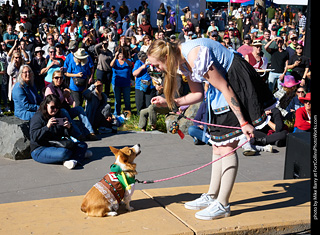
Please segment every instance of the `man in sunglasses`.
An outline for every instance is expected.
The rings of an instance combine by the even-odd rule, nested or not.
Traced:
[[[55,43],[54,38],[52,34],[48,34],[47,37],[47,43],[46,45],[42,47],[43,52],[44,50],[44,55],[43,55],[45,59],[46,57],[46,60],[49,56],[49,47],[54,46],[55,46]]]

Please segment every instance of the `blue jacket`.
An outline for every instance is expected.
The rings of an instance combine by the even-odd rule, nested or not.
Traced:
[[[14,102],[14,115],[19,118],[23,120],[29,121],[38,109],[40,104],[42,100],[34,86],[33,87],[26,84],[22,85],[18,82],[14,85],[12,92],[12,98]]]

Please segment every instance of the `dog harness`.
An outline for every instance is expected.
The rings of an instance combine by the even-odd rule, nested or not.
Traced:
[[[112,206],[114,210],[118,210],[119,206],[119,204],[124,197],[133,193],[132,186],[134,186],[135,181],[135,177],[128,177],[122,170],[119,165],[113,164],[110,168],[111,172],[107,174],[97,183],[93,186],[96,188],[100,191]]]

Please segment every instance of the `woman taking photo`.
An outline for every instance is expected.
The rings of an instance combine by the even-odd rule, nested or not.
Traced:
[[[115,102],[114,104],[115,108],[114,115],[118,115],[119,117],[121,110],[121,95],[123,95],[125,107],[126,112],[127,111],[131,111],[130,95],[131,87],[131,78],[132,62],[129,61],[126,56],[127,55],[126,51],[121,48],[116,52],[114,59],[111,61],[110,65],[112,68],[113,73],[112,82],[113,92],[114,90]]]
[[[147,108],[151,104],[151,100],[156,94],[156,90],[152,82],[152,80],[150,76],[147,71],[148,65],[146,62],[147,56],[145,52],[141,51],[137,54],[138,58],[138,59],[135,64],[133,70],[133,75],[135,78],[135,98],[137,110],[138,114],[139,114],[141,109]]]
[[[34,160],[41,163],[51,164],[62,163],[67,169],[72,169],[76,166],[78,162],[82,164],[87,151],[87,144],[83,142],[77,142],[73,144],[69,144],[64,147],[57,147],[52,141],[58,142],[70,136],[73,127],[67,118],[63,116],[60,109],[61,105],[60,99],[54,95],[48,95],[40,105],[40,108],[30,120],[30,141],[31,155]]]
[[[11,61],[7,68],[7,74],[9,75],[8,90],[8,97],[11,102],[12,98],[12,90],[14,86],[17,81],[17,79],[19,72],[20,67],[24,64],[24,61],[22,59],[21,53],[19,52],[15,52],[12,54]]]
[[[245,137],[249,139],[253,137],[254,127],[261,128],[266,125],[268,120],[264,112],[265,108],[274,104],[274,98],[253,67],[241,57],[231,52],[219,43],[210,39],[202,38],[189,41],[180,45],[159,40],[154,41],[147,52],[149,62],[160,70],[165,72],[164,91],[165,98],[157,96],[150,101],[157,106],[170,108],[194,104],[203,101],[203,87],[202,82],[206,80],[210,83],[208,94],[209,105],[208,109],[209,117],[208,122],[227,126],[238,127],[238,129],[215,127],[210,126],[209,131],[213,148],[212,160],[216,160],[222,156],[227,156],[212,164],[211,180],[208,192],[204,194],[199,198],[185,204],[185,208],[194,210],[203,209],[195,214],[196,219],[209,220],[230,216],[230,208],[229,199],[237,173],[238,165],[238,157],[234,150],[237,146],[240,139]],[[178,67],[187,78],[191,93],[175,99],[177,84],[177,71]]]

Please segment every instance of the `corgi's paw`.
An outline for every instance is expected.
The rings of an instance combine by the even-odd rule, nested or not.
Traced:
[[[113,212],[109,212],[108,211],[107,216],[113,216],[111,217],[116,216],[117,216],[117,212],[111,211]]]
[[[128,205],[127,204],[126,208],[129,212],[130,211],[134,210],[134,208]]]

